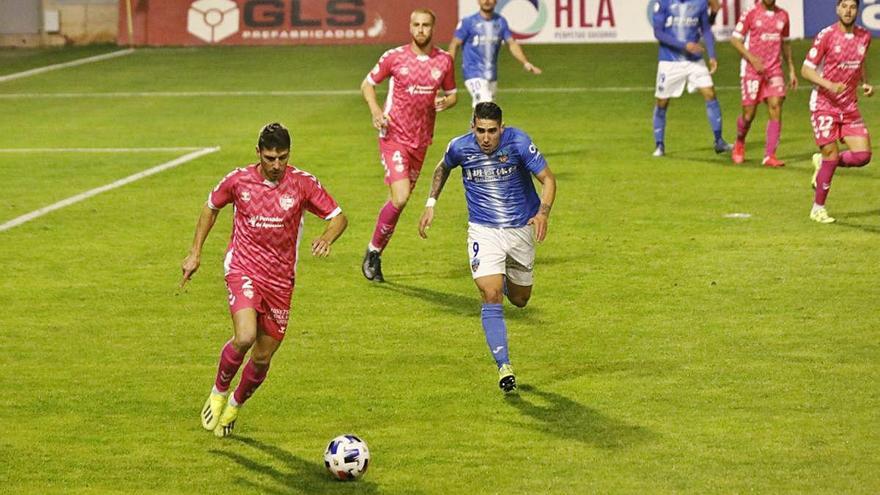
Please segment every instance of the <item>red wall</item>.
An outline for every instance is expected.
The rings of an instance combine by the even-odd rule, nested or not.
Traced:
[[[129,44],[127,2],[131,1],[133,35],[132,40],[134,45],[272,45],[328,44],[383,44],[404,43],[410,40],[408,27],[410,11],[423,7],[432,9],[437,15],[434,36],[435,42],[445,44],[451,37],[457,22],[457,2],[453,0],[119,0],[120,13],[118,43],[122,45]]]

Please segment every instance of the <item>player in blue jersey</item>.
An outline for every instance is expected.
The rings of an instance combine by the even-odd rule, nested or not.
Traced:
[[[709,6],[706,0],[659,0],[655,5],[653,20],[654,34],[659,43],[659,60],[655,92],[656,102],[653,119],[655,146],[654,156],[665,156],[665,139],[666,113],[670,98],[677,98],[681,96],[685,87],[691,92],[699,90],[705,99],[708,119],[714,135],[714,148],[717,154],[729,151],[733,148],[722,138],[722,121],[720,105],[716,97],[711,74],[717,70],[714,41],[709,20]],[[708,68],[703,58],[704,50],[709,58]]]
[[[448,52],[454,59],[459,48],[462,47],[462,67],[464,82],[472,98],[472,107],[481,102],[494,101],[497,88],[497,63],[501,42],[506,42],[511,53],[523,66],[525,70],[534,74],[541,74],[542,70],[529,62],[521,47],[513,37],[506,19],[494,11],[497,0],[478,0],[480,11],[472,15],[461,19],[448,48]]]
[[[532,273],[535,256],[535,241],[542,242],[547,234],[548,218],[555,198],[556,179],[542,155],[525,132],[513,127],[504,127],[501,108],[493,102],[482,102],[475,107],[472,123],[472,132],[455,138],[449,143],[446,153],[435,169],[430,194],[419,223],[419,232],[422,238],[427,238],[427,230],[433,221],[435,204],[453,168],[461,167],[465,197],[469,214],[468,247],[472,276],[482,298],[482,325],[487,343],[498,367],[500,388],[505,392],[516,390],[516,381],[509,359],[507,332],[503,311],[504,295],[514,306],[525,307],[530,298],[533,281]],[[536,191],[532,175],[542,184],[540,197]]]

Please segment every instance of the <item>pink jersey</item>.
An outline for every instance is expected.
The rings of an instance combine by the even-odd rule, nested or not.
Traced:
[[[207,205],[215,211],[230,203],[234,205],[233,229],[224,264],[226,273],[234,271],[243,272],[260,281],[283,288],[291,288],[295,275],[297,253],[303,222],[303,210],[307,210],[325,220],[329,220],[341,212],[336,202],[323,188],[314,176],[290,166],[277,184],[263,178],[257,164],[234,170],[221,180],[209,196]]]
[[[438,48],[434,47],[429,55],[417,55],[408,44],[385,52],[365,79],[372,85],[377,85],[390,76],[389,89],[385,104],[384,114],[391,116],[385,137],[414,148],[428,146],[432,140],[436,113],[433,102],[440,87],[448,94],[456,92],[453,60],[448,53]]]
[[[764,65],[764,76],[777,75],[782,73],[781,55],[783,42],[789,37],[790,27],[789,16],[787,12],[779,7],[769,10],[764,6],[762,2],[758,1],[753,8],[742,14],[733,33],[734,37],[743,40],[749,52],[759,57]],[[755,69],[743,59],[741,69],[741,76],[752,76],[757,75]]]
[[[812,47],[808,53],[804,65],[817,70],[822,77],[832,82],[845,84],[846,88],[841,94],[835,94],[824,88],[814,87],[810,102],[810,110],[814,112],[849,113],[857,110],[857,90],[862,82],[864,60],[871,41],[870,31],[855,25],[852,33],[847,33],[836,23],[821,31],[816,37]]]

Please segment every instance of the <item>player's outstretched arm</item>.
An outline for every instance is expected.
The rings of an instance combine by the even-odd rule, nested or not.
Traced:
[[[318,257],[327,257],[331,251],[331,246],[342,234],[346,230],[348,223],[346,216],[342,213],[340,213],[328,221],[324,232],[312,242],[312,255]]]
[[[537,214],[528,221],[528,225],[533,225],[536,241],[541,242],[545,239],[547,232],[549,215],[555,200],[556,190],[556,181],[555,176],[547,165],[542,171],[534,175],[542,185],[542,189],[540,197],[541,202]]]
[[[434,215],[434,207],[450,174],[450,169],[446,167],[442,159],[435,168],[432,179],[432,185],[426,205],[425,209],[419,221],[419,234],[421,238],[427,239],[427,230],[432,223]]]
[[[214,224],[219,213],[219,210],[215,210],[207,206],[207,204],[203,206],[198,220],[190,252],[187,257],[183,260],[181,267],[182,271],[182,279],[180,283],[180,288],[183,288],[200,266],[200,262],[201,252],[205,241]]]
[[[463,42],[462,40],[454,36],[450,42],[447,50],[452,59],[455,60],[458,50],[462,46]]]
[[[789,40],[785,40],[783,43],[782,50],[783,56],[789,69],[789,87],[793,90],[797,90],[799,83],[796,70],[793,61],[791,49],[791,45]]]
[[[515,39],[511,38],[507,42],[510,51],[513,57],[520,62],[525,70],[537,75],[542,73],[542,70],[530,63],[519,43]]]

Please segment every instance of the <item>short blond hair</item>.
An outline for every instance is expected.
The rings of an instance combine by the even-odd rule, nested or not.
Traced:
[[[428,8],[418,8],[414,10],[413,10],[411,14],[411,17],[416,14],[427,14],[431,16],[432,20],[432,24],[436,23],[436,16],[434,12],[430,9]]]

